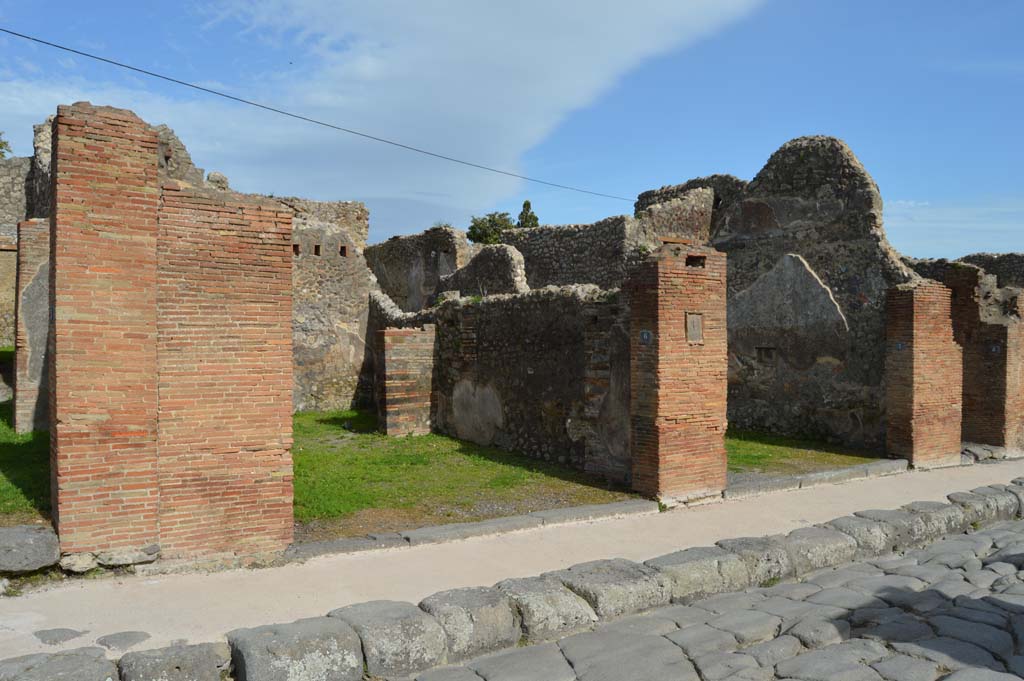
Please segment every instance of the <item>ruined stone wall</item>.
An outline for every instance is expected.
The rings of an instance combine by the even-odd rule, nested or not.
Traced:
[[[659,189],[645,191],[639,195],[635,204],[635,216],[639,218],[653,208],[668,204],[676,199],[683,199],[687,193],[700,188],[711,189],[713,193],[712,204],[711,229],[716,231],[718,222],[724,214],[724,210],[738,199],[746,187],[747,182],[733,176],[719,174],[694,179],[678,185],[666,186]]]
[[[16,239],[17,231],[17,224],[29,216],[28,203],[28,197],[26,189],[32,164],[32,157],[8,157],[0,160],[0,237]]]
[[[344,409],[369,404],[372,400],[373,362],[372,337],[369,333],[369,296],[376,284],[363,256],[368,228],[368,212],[363,204],[356,202],[319,202],[290,198],[280,199],[295,211],[292,240],[294,304],[292,326],[294,349],[294,410],[323,409]]]
[[[0,347],[14,346],[15,341],[15,325],[16,321],[15,302],[16,277],[17,273],[17,242],[16,237],[0,236]]]
[[[1001,254],[983,253],[977,253],[961,257],[959,261],[979,266],[987,272],[997,277],[999,287],[1011,287],[1024,288],[1024,253],[1005,253]]]
[[[367,263],[374,274],[382,291],[388,295],[402,311],[414,312],[430,306],[442,276],[449,275],[467,264],[474,251],[463,232],[447,227],[435,227],[416,235],[393,237],[385,242],[367,247],[365,253]]]
[[[960,465],[963,359],[960,347],[954,340],[950,289],[938,282],[925,279],[895,287],[889,293],[887,301],[887,323],[885,384],[887,411],[886,449],[890,456],[906,457],[914,467],[927,468]]]
[[[503,244],[483,246],[469,261],[466,265],[450,275],[443,275],[437,288],[438,293],[452,291],[459,292],[463,296],[483,296],[506,293],[523,293],[529,291],[523,257],[515,248]]]
[[[463,298],[436,307],[436,333],[435,428],[456,437],[610,475],[623,475],[628,466],[628,420],[628,381],[622,381],[623,369],[628,378],[628,364],[609,367],[610,356],[620,361],[623,351],[611,349],[616,340],[629,337],[624,331],[614,336],[611,328],[588,327],[588,322],[611,324],[622,317],[618,292],[605,292],[593,286],[537,289],[525,294],[491,296],[478,300]]]
[[[49,429],[49,386],[47,354],[49,332],[50,252],[50,219],[34,219],[19,223],[16,322],[14,418],[15,431],[21,433]]]
[[[753,181],[745,186],[734,178],[715,176],[693,180],[680,187],[708,186],[715,190],[715,208],[712,217],[711,245],[728,254],[729,325],[730,337],[729,422],[734,427],[841,441],[880,449],[884,441],[885,299],[890,287],[917,279],[887,242],[882,225],[882,201],[877,186],[850,149],[841,140],[825,137],[805,137],[790,141],[775,152]]]
[[[170,556],[233,552],[247,554],[284,549],[292,535],[291,420],[291,210],[281,203],[158,180],[158,137],[153,129],[128,111],[80,103],[59,108],[54,127],[54,213],[52,219],[50,365],[51,465],[55,514],[63,553],[116,551],[133,556],[161,551]]]
[[[727,351],[726,302],[726,259],[723,253],[704,247],[668,243],[645,261],[628,281],[626,289],[630,303],[631,404],[633,489],[672,503],[717,495],[725,488],[727,461],[725,452]]]

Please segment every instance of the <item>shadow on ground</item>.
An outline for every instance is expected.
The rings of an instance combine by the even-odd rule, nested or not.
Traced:
[[[49,517],[50,507],[49,435],[45,432],[17,435],[13,428],[13,402],[7,401],[0,404],[0,525],[9,525]]]

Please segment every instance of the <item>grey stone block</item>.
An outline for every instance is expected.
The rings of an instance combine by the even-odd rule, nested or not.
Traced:
[[[524,515],[493,519],[471,523],[458,523],[422,528],[401,532],[401,536],[412,545],[438,543],[533,528],[543,525],[543,519]]]
[[[858,547],[855,557],[860,559],[873,557],[890,553],[898,548],[896,529],[884,522],[853,516],[845,516],[830,521],[826,526],[846,534],[854,539]]]
[[[680,629],[672,619],[660,617],[656,614],[665,608],[646,614],[626,617],[598,627],[595,631],[602,632],[655,636],[662,636]]]
[[[1000,668],[1001,666],[990,653],[972,644],[956,639],[945,637],[909,642],[892,642],[890,646],[898,652],[914,657],[926,659],[936,663],[941,667],[952,670],[957,670],[970,667]]]
[[[878,643],[860,640],[853,640],[805,653],[779,663],[776,667],[778,677],[798,679],[809,681],[879,681],[880,677],[869,665],[888,656],[888,651]]]
[[[738,611],[748,611],[766,598],[760,591],[748,591],[715,595],[692,603],[693,607],[709,611],[717,615]]]
[[[409,544],[405,538],[396,533],[389,535],[379,535],[375,537],[364,537],[348,538],[291,544],[284,553],[284,560],[289,561],[304,561],[318,556],[360,552],[388,548],[403,547]]]
[[[970,525],[962,508],[955,504],[946,504],[941,502],[927,501],[918,501],[902,506],[903,510],[920,515],[926,522],[926,531],[933,539],[948,535],[961,533],[969,529]]]
[[[221,681],[230,668],[230,649],[226,643],[207,643],[195,645],[180,645],[145,651],[131,652],[122,656],[118,663],[121,681]]]
[[[870,477],[892,475],[907,472],[909,469],[909,461],[905,459],[890,459],[886,460],[882,460],[862,465],[869,472]]]
[[[681,649],[664,638],[613,632],[588,632],[562,640],[559,644],[563,654],[572,666],[580,681],[618,681],[622,679],[678,679],[682,681],[699,681],[698,674]]]
[[[99,552],[95,554],[96,561],[102,566],[110,568],[149,563],[156,561],[160,556],[160,547],[154,544],[138,549],[118,549]]]
[[[576,681],[576,675],[556,644],[551,643],[514,650],[480,658],[466,664],[486,681],[535,681],[540,678],[549,681]]]
[[[859,632],[860,637],[878,640],[884,643],[895,642],[911,642],[934,637],[934,630],[924,622],[900,610],[900,615],[892,619],[866,627]]]
[[[930,661],[920,660],[903,655],[897,655],[872,664],[872,668],[880,674],[887,681],[935,681],[939,675],[939,666]]]
[[[0,661],[0,681],[118,681],[118,674],[114,663],[106,659],[102,648],[90,647],[55,653],[45,653],[22,656]]]
[[[946,677],[943,681],[1007,681],[1018,680],[1020,677],[1014,674],[978,669],[961,669]]]
[[[85,552],[83,553],[69,554],[61,557],[59,564],[61,569],[67,572],[78,574],[82,574],[97,568],[99,564],[92,553]]]
[[[903,549],[920,547],[930,539],[928,532],[928,526],[925,520],[919,515],[903,510],[883,510],[874,509],[854,513],[854,516],[884,522],[892,527],[896,534],[896,544],[899,549]]]
[[[770,582],[792,576],[794,571],[790,556],[779,536],[753,537],[729,539],[716,542],[718,546],[726,551],[738,554],[747,567],[752,585],[766,585]]]
[[[782,621],[780,617],[754,610],[745,610],[729,612],[715,617],[707,621],[708,625],[729,633],[735,637],[740,646],[746,646],[772,639],[778,634]]]
[[[725,499],[740,499],[760,496],[774,492],[795,490],[800,489],[801,481],[799,476],[784,476],[780,477],[748,481],[728,486],[723,493]]]
[[[677,645],[691,658],[702,655],[719,652],[731,652],[737,649],[738,643],[733,635],[729,633],[704,624],[691,626],[669,634],[664,637]]]
[[[693,661],[704,681],[719,681],[725,679],[735,680],[738,674],[756,672],[761,672],[760,678],[774,679],[774,675],[770,674],[769,670],[761,670],[756,660],[751,656],[741,653],[713,653],[697,657]],[[764,672],[769,672],[769,676],[764,676]],[[752,677],[743,676],[744,679]],[[665,678],[663,677],[650,677],[654,678]]]
[[[957,492],[947,495],[949,501],[960,506],[964,509],[966,519],[969,524],[976,527],[990,524],[996,520],[999,508],[997,500],[971,492]]]
[[[60,558],[58,537],[51,527],[40,525],[23,525],[11,527],[0,527],[0,574],[17,574],[34,572],[57,564]]]
[[[863,608],[873,608],[886,607],[886,603],[874,597],[846,587],[826,588],[808,597],[808,602],[851,610]]]
[[[625,501],[606,504],[599,504],[555,509],[533,512],[527,515],[543,520],[544,525],[584,521],[621,516],[653,514],[659,512],[658,502],[641,499],[633,499]]]
[[[971,643],[986,650],[999,658],[1007,659],[1014,654],[1014,644],[1013,637],[1005,631],[989,625],[968,621],[945,615],[936,615],[928,618],[929,625],[933,627],[938,635],[957,639]]]
[[[560,580],[553,577],[536,577],[504,580],[495,587],[508,596],[520,617],[522,629],[526,640],[534,643],[562,637],[588,627],[598,620],[596,613],[585,600],[564,586]]]
[[[110,650],[123,651],[135,646],[149,639],[150,635],[148,633],[139,631],[125,631],[103,636],[97,639],[97,644]]]
[[[507,595],[495,588],[473,587],[440,592],[426,598],[418,605],[421,609],[433,616],[446,632],[448,648],[448,662],[455,662],[516,645],[521,637],[520,624]]]
[[[363,660],[359,638],[350,626],[337,619],[322,617],[299,620],[292,623],[235,630],[227,634],[237,681],[318,681],[322,679],[357,681],[362,678]]]
[[[361,641],[367,672],[372,675],[388,677],[399,677],[410,676],[445,662],[447,647],[447,637],[443,628],[434,618],[409,603],[390,601],[373,601],[344,607],[330,612],[329,616],[347,622],[358,634]]]
[[[848,638],[850,634],[850,625],[845,620],[837,619],[828,620],[822,619],[809,618],[799,621],[785,633],[796,638],[806,647],[812,649],[820,648],[839,643]]]
[[[39,630],[32,633],[40,642],[46,645],[58,645],[82,636],[88,632],[67,628],[53,628],[55,629]]]
[[[782,661],[794,657],[803,651],[803,646],[795,636],[783,635],[777,638],[745,648],[743,652],[752,657],[763,667],[771,668]]]
[[[672,586],[668,577],[655,569],[623,559],[612,559],[585,563],[545,575],[558,578],[570,589],[587,601],[599,617],[605,618],[620,616],[667,605],[671,601]]]
[[[792,531],[782,542],[789,554],[795,574],[799,576],[821,568],[840,565],[853,560],[858,548],[856,541],[847,534],[831,529],[820,527],[808,527]]]
[[[670,578],[672,585],[672,599],[677,602],[685,602],[724,592],[740,590],[750,585],[750,577],[746,565],[739,556],[715,546],[690,548],[648,560],[645,564],[660,571]]]
[[[481,677],[473,671],[465,667],[452,666],[450,667],[444,667],[428,671],[416,677],[416,681],[483,681]]]

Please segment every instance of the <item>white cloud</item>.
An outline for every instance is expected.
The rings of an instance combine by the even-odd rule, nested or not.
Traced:
[[[884,215],[885,230],[890,241],[901,253],[916,257],[942,257],[951,259],[978,252],[1024,252],[1024,197],[995,197],[961,202],[938,202],[907,200],[885,202]]]
[[[573,112],[588,105],[646,59],[689,44],[750,13],[761,0],[559,0],[524,0],[506,3],[459,0],[408,3],[400,0],[227,0],[214,4],[206,31],[240,30],[296,55],[287,70],[256,74],[209,73],[208,77],[231,83],[230,92],[348,127],[514,172],[523,172],[519,159]],[[24,75],[0,86],[0,106],[9,137],[24,151],[25,132],[12,130],[39,121],[59,103],[83,99],[133,108],[149,122],[171,124],[189,148],[198,166],[224,171],[238,189],[330,199],[363,198],[371,207],[371,239],[422,229],[438,218],[464,222],[469,213],[485,209],[520,188],[517,180],[438,161],[279,116],[183,91],[171,97],[151,94],[149,82],[126,86],[72,80],[64,73],[59,80]],[[550,179],[572,184],[571,166],[568,175]],[[626,205],[609,202],[609,215]],[[593,187],[611,193],[622,193],[618,187]]]

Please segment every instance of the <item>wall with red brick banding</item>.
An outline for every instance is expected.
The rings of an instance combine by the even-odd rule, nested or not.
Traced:
[[[421,328],[389,328],[378,331],[378,356],[384,359],[377,371],[380,395],[378,402],[380,428],[388,435],[428,434],[432,430],[432,400],[435,347],[435,325],[425,325]]]

